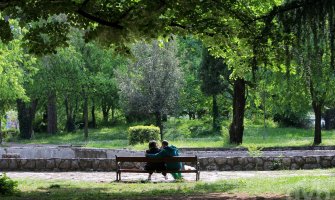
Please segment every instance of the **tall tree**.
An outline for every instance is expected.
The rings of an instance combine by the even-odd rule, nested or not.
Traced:
[[[292,37],[283,38],[290,43],[289,55],[293,56],[294,61],[300,66],[303,79],[310,94],[312,107],[315,114],[314,145],[318,145],[322,142],[321,131],[321,119],[322,111],[325,105],[333,101],[333,90],[335,78],[334,73],[335,67],[334,63],[335,57],[334,34],[335,18],[334,12],[335,3],[332,1],[325,0],[327,1],[307,1],[303,2],[297,1],[286,1],[285,5],[289,5],[293,6],[290,10],[279,15],[278,19],[282,27],[282,32]]]
[[[178,56],[180,63],[184,76],[183,75],[184,82],[181,90],[180,101],[180,107],[181,113],[185,113],[189,115],[189,119],[195,119],[197,115],[200,119],[206,109],[206,96],[202,93],[200,88],[201,82],[199,75],[200,66],[202,55],[202,46],[201,41],[189,36],[189,37],[177,37],[178,51]]]
[[[201,64],[200,73],[201,81],[202,79],[201,89],[205,94],[212,97],[212,114],[213,122],[212,124],[214,133],[220,132],[221,128],[218,103],[217,100],[217,96],[221,94],[226,90],[227,92],[229,89],[229,79],[230,73],[228,67],[224,62],[224,59],[220,58],[216,58],[209,54],[208,50],[204,47],[203,54],[203,59]]]
[[[22,46],[25,41],[23,38],[27,30],[19,27],[18,21],[5,19],[5,26],[6,25],[11,25],[11,29],[6,33],[12,35],[12,41],[0,40],[0,118],[1,120],[5,113],[9,108],[13,108],[17,99],[25,102],[29,102],[29,98],[25,90],[25,85],[29,85],[31,78],[35,71],[36,58],[27,54]],[[3,19],[0,12],[0,21]],[[1,127],[0,130],[0,138],[2,138],[1,133]],[[21,134],[23,136],[22,131],[26,131],[22,129]],[[4,21],[2,21],[0,24],[1,25]]]
[[[156,120],[156,124],[160,129],[161,139],[163,139],[163,129],[162,116],[165,114],[169,114],[173,112],[177,104],[182,75],[181,70],[178,65],[178,61],[176,55],[177,51],[175,41],[171,41],[162,43],[158,41],[153,41],[150,45],[142,42],[135,45],[132,50],[135,60],[133,64],[129,65],[127,71],[119,77],[120,81],[121,96],[125,102],[124,106],[127,112],[143,113],[153,115]]]

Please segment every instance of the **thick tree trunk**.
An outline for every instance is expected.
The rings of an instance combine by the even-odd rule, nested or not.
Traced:
[[[19,99],[17,102],[18,117],[20,129],[20,137],[25,139],[29,139],[32,137],[33,131],[33,127],[32,123],[35,117],[35,113],[37,105],[37,100],[33,100],[29,105],[23,101]]]
[[[312,101],[312,106],[314,111],[315,117],[315,121],[314,138],[314,145],[318,145],[321,144],[322,140],[321,133],[321,111],[322,105],[315,101]]]
[[[93,98],[92,101],[91,113],[92,117],[92,126],[90,127],[95,128],[96,128],[96,123],[95,108],[95,103]]]
[[[212,127],[214,132],[216,132],[214,133],[220,132],[221,127],[220,129],[219,114],[219,110],[217,102],[217,95],[213,95],[212,98],[213,98],[212,100],[213,108],[212,106],[213,114],[212,112],[213,118]]]
[[[162,141],[163,139],[163,130],[162,117],[161,112],[157,112],[155,113],[156,121],[156,126],[159,127],[160,131],[160,135]]]
[[[0,144],[2,144],[2,136],[3,138],[2,133],[2,127],[1,124],[2,126],[1,122],[2,124],[1,119],[1,115],[0,118]]]
[[[245,94],[245,80],[240,78],[239,78],[234,81],[234,85],[233,106],[233,117],[232,122],[229,129],[230,141],[230,143],[235,144],[241,144],[243,140],[244,122],[244,116],[246,99]]]
[[[88,138],[88,98],[86,95],[84,98],[83,112],[84,124],[84,137],[86,141]]]
[[[48,97],[47,114],[47,131],[49,134],[53,134],[57,133],[57,112],[56,99],[56,95],[53,91]]]
[[[71,108],[70,107],[68,100],[68,98],[65,99],[65,104],[66,116],[67,116],[65,128],[67,132],[74,132],[76,129],[75,122],[75,118],[73,114],[73,109]]]

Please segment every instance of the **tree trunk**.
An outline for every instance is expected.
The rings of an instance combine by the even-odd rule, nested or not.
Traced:
[[[315,101],[312,101],[312,106],[314,111],[315,117],[315,121],[314,138],[314,145],[318,145],[321,144],[322,140],[321,133],[321,108],[322,108],[321,104]]]
[[[331,129],[330,126],[330,119],[331,121],[330,116],[330,110],[332,109],[327,109],[325,112],[324,116],[325,124],[325,128],[326,130],[330,130]]]
[[[111,116],[112,118],[111,117],[112,123],[115,119],[115,106],[111,106],[110,108],[112,112],[111,114],[113,115]]]
[[[2,124],[1,119],[1,115],[0,118],[0,144],[2,144],[2,136],[3,138],[2,133],[2,127],[1,124],[2,126],[1,122]]]
[[[102,112],[103,116],[103,122],[106,126],[108,124],[109,116],[109,112],[110,108],[104,100],[102,100],[101,105]]]
[[[84,100],[83,110],[84,126],[84,137],[86,141],[88,138],[88,98],[85,94],[84,97],[85,95]]]
[[[74,132],[76,129],[75,123],[75,119],[73,115],[73,108],[70,108],[69,101],[68,103],[68,99],[66,96],[65,100],[65,104],[66,116],[67,116],[65,128],[67,132]]]
[[[239,78],[234,81],[233,107],[233,117],[232,122],[229,129],[230,141],[231,144],[241,144],[243,140],[244,122],[244,116],[246,99],[245,94],[245,80],[240,78]]]
[[[220,132],[221,127],[220,129],[219,114],[219,110],[217,102],[217,95],[214,95],[212,96],[213,100],[212,98],[213,103],[212,101],[213,107],[212,106],[213,114],[212,112],[213,117],[213,121],[212,124],[213,132],[216,133]]]
[[[160,113],[159,111],[155,113],[156,121],[156,126],[159,127],[160,131],[161,142],[163,139],[163,127],[162,120],[161,111]]]
[[[23,101],[19,99],[17,102],[18,117],[20,129],[20,137],[24,139],[29,139],[32,137],[33,131],[33,127],[32,123],[34,119],[37,105],[37,100],[32,100],[32,101],[29,106],[28,104]]]
[[[93,98],[92,100],[92,106],[91,110],[92,120],[92,128],[96,128],[96,123],[95,108],[95,103]]]
[[[47,114],[47,131],[49,134],[53,134],[57,133],[57,111],[56,100],[56,96],[55,92],[52,92],[48,97]]]

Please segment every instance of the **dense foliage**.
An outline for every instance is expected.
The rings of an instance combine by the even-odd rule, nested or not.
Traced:
[[[286,125],[301,126],[307,113],[312,110],[315,114],[315,133],[314,144],[321,144],[321,118],[327,108],[333,108],[334,66],[335,55],[334,30],[335,22],[334,11],[335,3],[330,0],[319,1],[307,0],[245,0],[237,1],[229,0],[209,1],[185,0],[163,1],[139,0],[124,1],[88,0],[55,0],[46,1],[42,0],[12,1],[0,0],[0,84],[0,116],[4,116],[4,112],[17,106],[22,138],[29,138],[37,128],[33,126],[33,121],[41,120],[39,124],[46,124],[46,131],[41,125],[39,130],[54,134],[62,130],[73,131],[82,126],[85,130],[84,138],[88,139],[88,127],[94,128],[100,125],[107,125],[140,114],[145,116],[140,120],[150,120],[153,115],[163,137],[163,121],[170,116],[182,117],[186,113],[190,119],[205,117],[211,112],[214,123],[213,129],[217,132],[221,127],[217,116],[224,116],[230,119],[229,131],[230,143],[241,144],[243,140],[245,118],[263,118],[265,128],[267,119],[272,118]],[[200,49],[207,49],[204,54]]]
[[[134,127],[129,127],[128,131],[129,137],[128,135],[130,145],[134,145],[138,143],[146,143],[150,141],[151,140],[159,140],[160,138],[159,131],[160,133],[159,127],[151,126],[132,126]]]

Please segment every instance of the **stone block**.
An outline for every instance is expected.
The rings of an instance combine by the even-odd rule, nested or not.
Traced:
[[[321,163],[321,167],[324,168],[329,168],[333,165],[331,165],[331,161],[329,160],[322,160]]]
[[[58,167],[61,171],[67,171],[71,169],[71,163],[69,159],[62,159]]]
[[[63,160],[59,158],[55,158],[54,160],[55,164],[55,168],[59,168],[60,164],[62,161]]]
[[[93,159],[92,165],[92,169],[96,171],[97,169],[98,171],[100,160],[99,159],[95,159],[94,161]]]
[[[320,165],[318,164],[304,164],[303,167],[303,169],[316,169],[320,168]]]
[[[9,167],[8,159],[0,159],[0,170],[2,171],[3,170],[7,170]]]
[[[79,160],[79,164],[80,170],[81,170],[85,171],[90,170],[92,169],[93,161],[92,159],[81,159]]]
[[[216,159],[215,157],[215,162],[219,165],[224,165],[227,161],[227,159],[222,157],[217,157]]]
[[[272,170],[273,166],[273,165],[272,161],[266,161],[265,163],[264,161],[263,170]]]
[[[57,167],[55,165],[55,160],[53,159],[47,159],[46,162],[46,170],[52,170]]]
[[[246,170],[255,170],[255,165],[253,163],[249,163],[243,168]]]
[[[296,157],[294,157],[294,161],[298,166],[302,166],[305,162],[303,158],[304,157],[298,156]]]
[[[313,164],[317,163],[317,161],[316,157],[306,157],[305,160],[306,163],[309,164]]]
[[[233,168],[229,165],[225,165],[224,168],[225,171],[231,171],[232,169]]]
[[[234,165],[233,168],[234,171],[241,171],[242,170],[242,166],[240,165]]]
[[[247,164],[248,163],[247,158],[243,157],[239,157],[241,158],[237,158],[237,162],[239,165],[243,165],[242,166]]]
[[[262,166],[264,162],[263,159],[264,158],[256,158],[256,162],[257,166]]]
[[[79,170],[80,169],[79,164],[79,160],[77,159],[72,159],[71,162],[71,169],[70,167],[71,171]]]
[[[26,161],[25,165],[22,165],[22,169],[25,170],[35,170],[36,164],[36,159],[27,159],[27,163]]]
[[[334,156],[323,156],[322,155],[321,160],[327,160],[331,161],[333,157]]]
[[[291,158],[284,158],[282,159],[282,163],[285,167],[289,167],[291,164]]]
[[[214,171],[218,170],[217,165],[214,163],[211,164],[206,167],[207,172],[208,171]]]
[[[228,159],[227,157],[227,164],[231,166],[235,165],[234,164],[234,158],[233,157],[229,157]]]
[[[18,160],[16,159],[11,159],[7,160],[9,161],[9,169],[12,170],[18,170],[18,165],[19,167],[18,162]]]
[[[331,162],[333,168],[334,166],[335,168],[335,157],[334,157]]]
[[[208,159],[206,158],[201,158],[199,161],[200,164],[204,166],[208,165]]]
[[[37,159],[36,162],[36,168],[35,169],[40,171],[41,170],[46,170],[46,165],[47,161],[44,159]]]
[[[290,169],[292,170],[296,170],[301,169],[297,164],[293,163],[292,165],[291,163]]]

